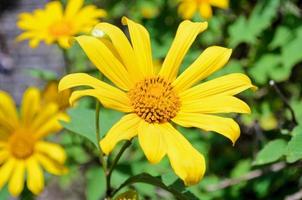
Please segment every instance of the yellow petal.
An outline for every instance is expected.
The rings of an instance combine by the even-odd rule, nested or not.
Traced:
[[[165,59],[163,63],[163,65],[159,73],[159,75],[163,76],[164,77],[170,81],[174,81],[177,75],[180,66],[187,52],[199,33],[207,29],[207,22],[200,23],[196,23],[186,20],[179,25],[175,38]]]
[[[10,159],[1,166],[0,167],[0,191],[2,188],[6,183],[10,177],[13,171],[16,161],[16,160],[12,158]]]
[[[102,43],[99,39],[96,38],[91,36],[87,36],[83,35],[75,38],[91,61],[98,69],[116,85],[122,89],[127,90],[132,87],[134,83],[131,81],[128,73],[125,68],[122,64],[107,47],[106,45]]]
[[[144,79],[144,75],[139,67],[132,47],[125,34],[117,27],[108,23],[100,23],[95,26],[94,30],[101,31],[108,35],[122,61],[125,66],[129,72],[130,77],[131,76],[132,80],[137,81]]]
[[[226,64],[229,59],[231,55],[232,50],[230,49],[225,48],[216,46],[214,46],[207,48],[196,60],[196,61],[187,68],[173,83],[173,86],[174,84],[176,90],[180,92],[183,91],[204,78],[205,78],[221,68]]]
[[[42,16],[38,17],[38,13],[35,18],[39,18],[38,19],[43,16],[43,17],[47,16],[48,18],[49,19],[45,18],[44,19],[43,21],[52,20],[52,22],[56,22],[56,20],[58,20],[62,19],[63,14],[63,10],[61,2],[57,1],[54,1],[47,3],[45,7],[45,10],[42,10],[41,15]],[[48,17],[47,15],[48,13]]]
[[[64,164],[66,160],[66,155],[65,151],[60,145],[52,143],[47,142],[39,141],[36,145],[35,149],[36,151],[45,155],[61,164]]]
[[[8,159],[10,154],[9,153],[7,150],[0,150],[0,165],[1,165]]]
[[[176,174],[184,181],[185,185],[192,185],[196,184],[200,181],[204,174],[206,169],[205,160],[202,154],[199,153],[176,129],[174,129],[172,125],[168,123],[163,124],[159,124],[163,134],[166,146],[168,156],[172,167]]]
[[[27,176],[27,185],[30,191],[34,193],[36,195],[40,194],[43,191],[44,187],[44,179],[43,172],[38,162],[34,156],[33,156],[26,160]]]
[[[29,40],[29,46],[34,49],[35,48],[37,48],[41,40],[36,38],[32,38],[34,39]]]
[[[138,130],[137,129],[139,124],[141,120],[136,114],[129,114],[124,116],[123,116],[120,121],[115,124],[109,131],[104,138],[100,141],[100,145],[105,154],[107,154],[107,155],[112,151],[116,144],[122,140],[129,140],[138,134]]]
[[[82,7],[80,11],[72,19],[76,28],[77,28],[79,32],[89,33],[93,27],[94,25],[98,23],[98,18],[101,18],[106,16],[107,15],[106,11],[102,9],[98,9],[95,5],[87,5],[84,7]]]
[[[241,100],[237,98],[232,96],[228,96],[216,95],[217,96],[212,96],[204,98],[198,99],[194,99],[187,101],[185,101],[181,100],[182,103],[180,111],[186,113],[202,113],[206,114],[217,113],[249,113],[251,112],[249,107],[246,103]]]
[[[82,6],[84,2],[84,0],[68,0],[68,1],[65,11],[65,17],[69,19],[73,19],[74,15],[75,16]]]
[[[192,1],[193,2],[185,1],[183,2],[179,5],[178,10],[179,14],[181,14],[182,18],[185,19],[192,19],[192,18],[194,15],[197,9],[197,5],[196,2]]]
[[[37,159],[43,168],[50,173],[56,175],[64,175],[68,171],[66,167],[53,159],[49,157],[44,154],[40,153],[38,153],[35,155]]]
[[[40,111],[40,92],[37,88],[33,87],[29,87],[25,92],[23,96],[21,107],[21,115],[23,124],[28,126],[32,121],[38,111],[39,109]]]
[[[11,134],[16,128],[17,126],[18,128],[18,124],[16,124],[12,123],[10,119],[7,118],[5,114],[0,112],[0,123],[1,131],[0,129],[1,136],[0,134],[0,139],[4,139],[8,137],[7,136]],[[4,134],[1,133],[3,132]]]
[[[233,146],[240,135],[240,129],[238,125],[233,119],[227,118],[211,115],[195,113],[185,113],[179,112],[176,117],[172,119],[172,121],[184,127],[194,127],[202,129],[206,131],[213,131],[218,133],[226,137],[232,141]]]
[[[84,96],[92,96],[96,98],[106,107],[118,110],[124,112],[131,112],[132,108],[130,104],[130,101],[126,93],[118,89],[87,74],[81,73],[74,73],[76,74],[71,74],[64,77],[61,80],[59,84],[59,91],[79,86],[88,86],[94,88],[94,90],[88,89],[90,90],[85,90],[73,92],[70,98],[70,102],[73,103],[78,99]]]
[[[166,153],[166,149],[164,141],[164,137],[163,134],[166,134],[161,132],[161,129],[157,126],[161,126],[157,123],[153,124],[148,123],[143,120],[142,119],[138,127],[138,135],[139,143],[145,154],[147,158],[150,163],[155,164],[161,161],[161,160]]]
[[[1,144],[2,141],[7,141],[9,136],[10,136],[11,131],[6,130],[5,126],[4,128],[3,125],[1,123],[2,123],[1,114],[0,117],[0,122],[1,126],[2,126],[0,132],[0,149],[2,145]],[[10,127],[12,131],[13,129],[14,131],[14,127]]]
[[[61,47],[65,49],[67,49],[71,47],[70,38],[71,37],[66,36],[58,38],[58,43],[60,46]]]
[[[149,76],[154,74],[153,70],[153,66],[152,61],[153,63],[151,45],[150,41],[150,37],[148,31],[141,25],[123,16],[122,21],[123,25],[128,25],[131,41],[133,48],[135,56],[136,61],[137,59],[138,66],[141,72],[143,72],[144,76]]]
[[[7,142],[5,141],[0,140],[0,149],[5,148],[7,146]],[[3,133],[1,132],[0,132],[1,135]],[[0,138],[1,138],[1,137],[0,136]]]
[[[250,79],[246,75],[238,73],[234,73],[232,74],[226,75],[206,82],[199,84],[196,86],[184,91],[183,92],[179,94],[182,100],[185,101],[195,100],[210,96],[219,95],[235,95],[249,88],[255,89],[258,87],[253,86]]]
[[[50,104],[46,104],[40,112],[38,112],[31,125],[31,129],[33,130],[37,130],[38,129],[50,120],[54,115],[58,113],[58,107],[57,105],[53,103],[48,103]]]
[[[61,124],[60,125],[60,121],[63,121],[68,122],[69,120],[69,118],[67,114],[63,113],[58,113],[47,120],[44,124],[40,126],[35,130],[34,136],[37,140],[38,139],[48,136],[50,134],[56,133],[60,131],[63,128]]]
[[[105,83],[85,73],[74,73],[65,76],[61,79],[58,86],[59,92],[61,92],[61,91],[75,87],[82,86],[87,86],[95,89],[99,89],[101,90],[102,88],[107,86],[108,84]]]
[[[88,89],[86,90],[76,91],[72,93],[71,97],[70,98],[70,104],[73,104],[75,101],[84,96],[91,96],[96,98],[106,107],[110,108],[123,112],[131,112],[132,110],[132,108],[130,106],[130,102],[128,98],[123,95],[125,98],[123,99],[127,100],[123,103],[125,103],[124,105],[120,98],[119,100],[113,96],[110,96],[105,94],[98,90],[92,89]],[[107,94],[111,92],[107,91]]]
[[[9,181],[8,189],[12,196],[16,197],[20,195],[20,194],[23,190],[24,186],[25,170],[25,162],[22,160],[18,161],[16,161],[14,169],[11,177]]]
[[[227,9],[229,6],[229,0],[211,0],[209,1],[212,6],[218,7],[223,9]]]
[[[204,2],[199,5],[199,10],[200,14],[203,18],[208,19],[212,17],[212,9],[209,3],[208,2]]]
[[[11,96],[7,93],[3,91],[0,90],[0,119],[3,119],[3,124],[0,120],[0,125],[4,126],[15,127],[18,123],[18,116],[15,103]]]

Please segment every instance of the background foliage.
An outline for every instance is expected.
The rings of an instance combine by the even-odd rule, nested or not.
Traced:
[[[113,184],[116,188],[129,177],[135,175],[129,190],[121,196],[137,196],[141,199],[172,199],[171,193],[171,184],[178,199],[286,199],[290,200],[302,187],[301,169],[302,147],[302,92],[301,88],[302,62],[302,23],[301,16],[302,2],[297,0],[232,0],[228,11],[215,9],[214,15],[209,21],[209,29],[200,35],[190,50],[182,66],[181,72],[207,47],[211,45],[219,45],[232,48],[233,52],[231,60],[224,69],[216,73],[210,78],[234,72],[243,72],[249,75],[253,81],[259,88],[256,92],[245,92],[239,96],[248,102],[252,109],[252,115],[235,116],[241,127],[242,133],[240,138],[234,146],[226,139],[214,133],[206,133],[196,129],[179,129],[206,158],[207,164],[207,170],[206,175],[200,184],[186,189],[171,171],[167,159],[156,165],[149,164],[140,149],[135,138],[132,147],[126,151],[113,174]],[[60,135],[61,142],[66,149],[69,156],[68,164],[71,172],[60,180],[61,187],[67,188],[83,173],[86,184],[84,188],[86,192],[88,200],[97,200],[103,197],[105,189],[105,180],[98,163],[95,136],[95,125],[90,122],[95,120],[95,104],[93,99],[85,98],[80,101],[76,108],[69,109],[69,113],[72,119],[70,124],[64,124],[66,131]],[[121,27],[120,18],[124,15],[142,23],[149,30],[152,41],[153,54],[157,62],[161,62],[170,46],[178,25],[183,20],[178,17],[176,0],[87,0],[86,3],[93,3],[107,10],[109,15],[106,20]],[[85,71],[98,76],[97,72],[77,44],[68,53],[74,71]],[[115,112],[102,108],[100,116],[101,135],[105,134],[114,123],[123,115],[119,112]],[[30,74],[46,79],[53,78],[52,73],[33,72]],[[152,182],[154,186],[140,183],[143,178]],[[5,198],[5,188],[0,194],[0,199]],[[198,21],[202,20],[197,14],[193,20]],[[118,147],[113,153],[117,153]]]

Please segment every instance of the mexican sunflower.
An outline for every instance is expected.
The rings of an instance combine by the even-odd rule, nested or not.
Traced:
[[[62,92],[59,92],[58,89],[58,81],[54,80],[49,82],[48,82],[42,92],[42,102],[43,104],[54,103],[58,105],[59,110],[65,111],[70,105],[69,102],[69,98],[71,94],[71,90],[66,90]]]
[[[39,194],[44,189],[44,183],[43,168],[50,173],[56,175],[61,175],[67,172],[64,163],[66,159],[66,155],[64,149],[57,144],[44,141],[42,139],[52,133],[59,132],[62,128],[58,120],[68,120],[66,115],[58,111],[58,106],[55,104],[48,104],[41,107],[40,92],[37,88],[28,88],[24,94],[20,110],[20,115],[18,115],[14,100],[5,92],[0,90],[0,190],[7,182],[9,191],[14,196],[18,196],[22,191],[24,187],[24,181],[26,176],[28,189],[35,194]]]
[[[17,37],[18,41],[29,39],[30,40],[29,45],[33,48],[37,47],[42,40],[47,44],[51,44],[55,42],[59,44],[63,48],[67,48],[70,46],[68,41],[70,37],[72,37],[80,33],[84,33],[89,32],[94,25],[98,23],[98,18],[106,16],[106,12],[102,9],[98,9],[93,5],[83,6],[85,0],[68,0],[66,7],[64,10],[60,1],[57,0],[47,3],[44,9],[37,9],[32,13],[21,13],[18,20],[17,25],[21,30],[26,31]]]
[[[166,154],[175,172],[187,185],[196,184],[203,177],[206,167],[204,158],[186,139],[180,132],[173,127],[173,123],[186,127],[196,127],[206,131],[214,131],[228,138],[234,143],[240,135],[239,125],[232,119],[219,116],[214,114],[235,112],[240,113],[249,113],[250,109],[246,103],[234,96],[244,90],[254,87],[248,77],[244,74],[236,73],[220,77],[210,81],[198,83],[224,66],[230,57],[232,50],[216,46],[209,47],[181,74],[177,76],[181,64],[189,48],[198,34],[207,28],[207,23],[196,23],[186,20],[179,25],[174,41],[158,73],[155,73],[152,57],[149,34],[143,26],[124,17],[121,22],[129,28],[131,43],[119,28],[107,23],[100,23],[94,28],[104,32],[111,41],[111,45],[98,38],[84,35],[75,38],[94,64],[116,87],[104,82],[84,73],[77,73],[68,75],[62,78],[59,84],[59,91],[79,86],[87,86],[91,88],[73,92],[70,99],[71,103],[84,96],[91,96],[96,98],[106,107],[127,113],[114,125],[100,142],[101,149],[108,155],[120,140],[129,140],[136,136],[145,155],[151,163],[158,163]]]
[[[211,18],[212,16],[212,10],[211,6],[218,7],[218,8],[227,9],[229,6],[229,0],[181,0],[178,10],[178,11],[182,16],[185,19],[191,19],[198,10],[200,15],[200,16],[206,19]]]

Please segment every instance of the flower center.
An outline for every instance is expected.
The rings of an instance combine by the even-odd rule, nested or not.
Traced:
[[[23,131],[18,131],[14,133],[13,133],[9,140],[10,146],[10,150],[13,156],[14,156],[18,159],[25,159],[29,157],[33,154],[34,150],[35,140],[31,135]]]
[[[170,83],[163,78],[158,76],[154,77],[144,79],[144,80],[137,83],[134,88],[130,90],[128,94],[132,105],[136,114],[147,122],[152,123],[164,123],[175,117],[180,108],[180,100]]]
[[[68,36],[72,35],[73,27],[71,23],[67,21],[63,21],[62,19],[62,21],[58,21],[52,24],[49,28],[49,30],[50,34],[57,37],[62,36]]]

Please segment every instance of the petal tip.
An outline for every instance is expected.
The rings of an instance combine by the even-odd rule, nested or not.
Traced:
[[[104,154],[107,156],[108,156],[111,151],[109,147],[108,146],[107,144],[106,146],[106,141],[105,143],[103,138],[100,142],[99,140],[99,146]]]
[[[128,18],[125,16],[123,16],[121,20],[121,21],[123,25],[127,25],[128,23],[129,18]]]

